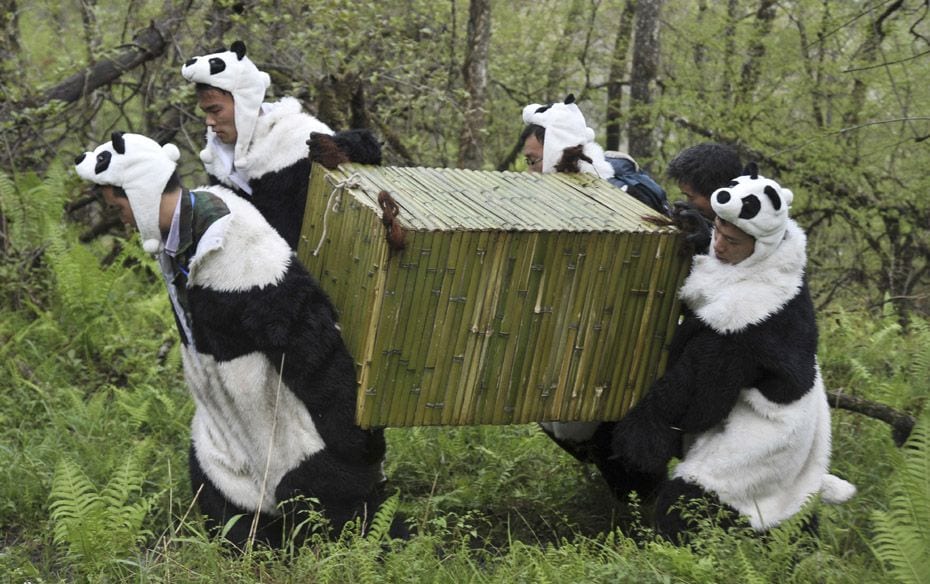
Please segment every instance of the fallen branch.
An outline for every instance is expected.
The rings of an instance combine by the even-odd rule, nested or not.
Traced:
[[[883,404],[843,393],[843,388],[835,391],[827,391],[828,400],[831,407],[842,409],[862,414],[889,424],[892,430],[892,438],[897,446],[902,446],[909,436],[916,422],[915,417]]]
[[[152,22],[149,26],[134,37],[132,44],[122,46],[113,58],[100,61],[82,71],[74,74],[62,82],[44,93],[42,102],[58,100],[70,103],[76,101],[99,87],[109,84],[127,71],[162,55],[168,45],[167,36],[162,31],[171,28],[170,20],[159,23]]]

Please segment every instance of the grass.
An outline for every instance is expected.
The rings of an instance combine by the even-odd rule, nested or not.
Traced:
[[[183,381],[169,306],[152,264],[129,242],[108,268],[102,262],[113,242],[78,251],[74,234],[64,227],[31,238],[23,234],[20,248],[11,249],[0,266],[0,573],[10,582],[567,582],[893,582],[873,548],[873,512],[889,508],[889,478],[895,474],[901,459],[884,424],[847,412],[834,412],[834,471],[858,485],[859,495],[840,507],[817,507],[822,527],[817,538],[802,532],[795,521],[762,538],[745,531],[724,532],[708,524],[690,548],[677,548],[655,541],[648,526],[649,508],[614,499],[594,471],[563,453],[533,425],[388,429],[387,472],[401,512],[411,521],[418,535],[406,542],[393,542],[349,533],[336,542],[314,538],[303,548],[233,554],[205,536],[200,520],[192,510],[186,463],[192,405]],[[822,365],[828,384],[917,412],[926,398],[928,328],[922,320],[905,332],[892,319],[842,313],[822,318]]]

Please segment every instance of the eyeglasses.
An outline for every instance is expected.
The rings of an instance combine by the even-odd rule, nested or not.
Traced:
[[[538,164],[542,163],[542,158],[533,158],[529,156],[525,156],[524,158],[525,162],[528,167],[532,167]]]

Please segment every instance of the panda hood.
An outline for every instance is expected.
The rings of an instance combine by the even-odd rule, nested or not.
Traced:
[[[590,174],[595,174],[605,179],[614,177],[614,170],[611,164],[606,161],[603,150],[594,140],[596,132],[587,126],[583,115],[574,101],[574,94],[569,94],[562,103],[554,103],[546,105],[534,104],[527,105],[523,110],[522,116],[525,124],[536,124],[546,129],[543,147],[542,173],[554,172],[555,168],[562,158],[564,149],[582,145],[584,154],[591,159],[593,163],[578,161],[581,171]]]
[[[793,193],[789,189],[781,187],[777,182],[758,174],[758,169],[754,162],[746,166],[743,176],[738,177],[727,186],[714,191],[710,198],[711,205],[717,216],[735,226],[755,239],[755,248],[752,254],[740,263],[749,266],[763,260],[776,250],[785,236],[788,225],[788,210],[793,201]]]
[[[232,94],[234,101],[234,109],[237,138],[234,155],[235,166],[239,168],[248,168],[249,162],[246,156],[254,131],[267,88],[270,86],[270,77],[267,73],[260,71],[246,55],[246,45],[241,41],[235,41],[228,50],[191,58],[181,69],[182,76],[189,81],[196,83],[203,83],[227,91]]]
[[[99,185],[107,185],[121,188],[126,192],[145,252],[155,254],[163,248],[159,223],[159,215],[161,199],[164,188],[176,168],[180,154],[178,148],[172,144],[161,145],[145,136],[114,131],[111,141],[99,146],[94,150],[78,156],[75,161],[76,172],[82,178]]]
[[[793,220],[786,218],[782,237],[773,251],[755,263],[748,263],[748,259],[734,265],[720,262],[711,250],[709,254],[695,256],[692,268],[679,293],[681,299],[706,324],[720,334],[728,334],[741,331],[748,327],[762,322],[778,312],[802,290],[806,263],[806,237],[803,231]]]

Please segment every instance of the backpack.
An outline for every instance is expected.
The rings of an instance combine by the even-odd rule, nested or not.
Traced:
[[[610,163],[614,170],[614,176],[606,180],[612,184],[625,191],[654,210],[666,216],[671,216],[671,208],[665,190],[646,172],[642,170],[632,157],[626,154],[614,151],[607,151],[604,158]]]

